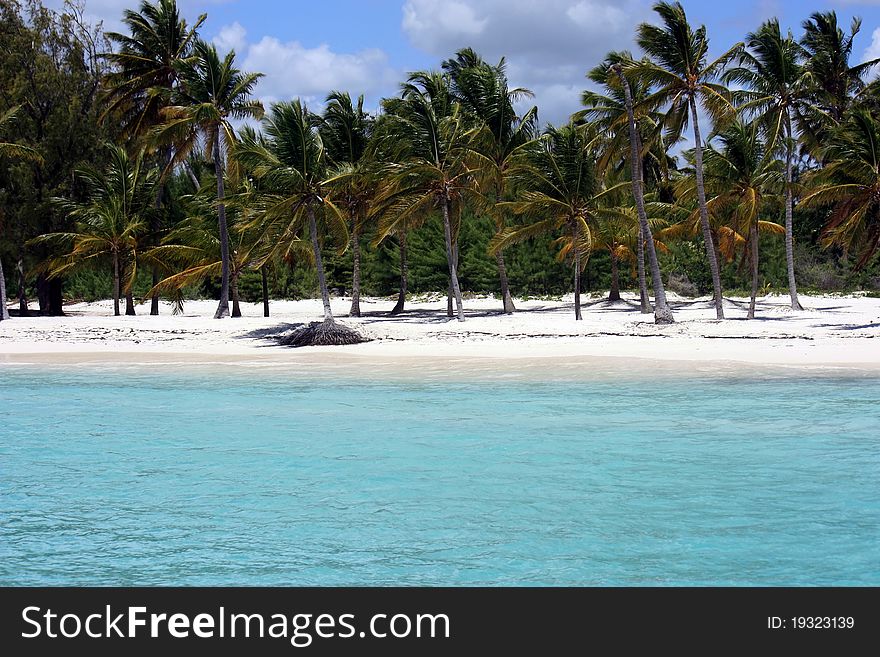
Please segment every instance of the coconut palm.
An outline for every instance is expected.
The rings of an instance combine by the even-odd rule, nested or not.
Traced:
[[[213,162],[216,181],[217,212],[222,264],[220,301],[214,318],[229,317],[229,287],[230,267],[228,231],[226,217],[224,178],[224,152],[229,153],[237,140],[231,121],[263,117],[263,108],[260,102],[251,98],[251,93],[262,74],[243,73],[235,67],[235,54],[233,50],[221,60],[214,45],[196,39],[193,48],[193,56],[178,63],[176,67],[180,76],[181,83],[174,96],[175,104],[162,111],[165,121],[157,130],[154,138],[158,144],[176,144],[175,161],[183,162],[200,143],[204,145],[206,157]]]
[[[754,319],[758,286],[759,232],[785,233],[785,229],[778,224],[760,219],[770,203],[778,200],[778,192],[783,186],[783,178],[779,164],[761,138],[758,123],[746,124],[738,120],[718,135],[718,140],[723,148],[717,149],[712,145],[707,149],[704,163],[706,168],[706,188],[710,197],[707,203],[712,216],[726,216],[728,224],[720,229],[721,234],[727,238],[719,238],[722,253],[731,259],[737,247],[741,245],[749,248],[752,284],[748,318]]]
[[[375,186],[368,170],[367,148],[372,131],[373,118],[364,110],[364,98],[362,94],[355,105],[348,93],[333,91],[328,95],[320,131],[329,159],[338,167],[337,178],[339,193],[335,195],[339,206],[348,213],[353,260],[351,316],[360,317],[361,263],[360,239],[375,190]]]
[[[747,50],[741,51],[738,57],[738,66],[725,72],[724,80],[746,86],[737,93],[743,100],[742,111],[755,117],[764,128],[768,149],[780,148],[784,154],[786,187],[785,194],[785,242],[789,292],[792,310],[802,310],[798,299],[793,254],[793,160],[795,155],[796,141],[793,117],[815,115],[815,108],[812,103],[815,77],[803,66],[804,51],[791,34],[782,35],[777,19],[771,19],[762,24],[757,31],[748,35],[746,39]]]
[[[263,121],[264,141],[246,138],[235,148],[235,156],[244,168],[251,173],[260,185],[256,216],[251,225],[262,233],[261,240],[268,247],[258,266],[274,258],[288,260],[300,250],[303,243],[301,236],[305,231],[310,241],[323,303],[324,323],[311,325],[305,333],[295,335],[292,345],[348,343],[361,340],[355,332],[335,323],[331,308],[321,249],[320,233],[344,250],[349,242],[346,213],[330,199],[335,187],[331,174],[331,164],[319,132],[322,118],[308,110],[299,100],[274,104]]]
[[[634,110],[634,105],[630,83],[623,71],[622,63],[615,63],[612,68],[620,81],[624,94],[624,104],[627,115],[628,130],[630,141],[630,166],[631,182],[639,224],[639,260],[643,261],[643,247],[647,252],[655,295],[655,306],[654,311],[655,323],[660,324],[674,323],[674,317],[671,309],[668,305],[663,284],[652,231],[646,211],[644,181],[644,165],[640,155],[642,148]],[[643,310],[646,296],[645,272],[640,268],[639,275]]]
[[[526,221],[525,225],[509,227],[496,236],[490,244],[492,252],[541,235],[556,235],[560,250],[559,259],[570,259],[573,267],[575,319],[581,321],[581,275],[592,248],[590,220],[596,209],[601,188],[595,172],[595,155],[590,146],[590,139],[577,126],[570,124],[559,128],[549,127],[534,150],[520,157],[528,159],[527,166],[517,166],[513,181],[518,192],[516,200],[503,204]]]
[[[36,162],[42,162],[42,158],[37,151],[29,147],[11,142],[6,142],[0,141],[0,159],[5,158],[27,159]],[[0,258],[0,321],[9,320],[4,271],[2,265],[2,258]],[[20,106],[16,106],[8,110],[2,115],[0,115],[0,133],[2,133],[5,127],[11,124]]]
[[[80,203],[57,198],[56,203],[76,221],[75,231],[52,233],[33,239],[30,244],[46,244],[68,252],[47,261],[44,266],[50,277],[57,277],[73,269],[108,261],[112,268],[114,316],[120,315],[120,295],[129,295],[136,276],[143,238],[148,227],[157,172],[144,166],[144,158],[141,152],[132,160],[123,148],[116,146],[107,146],[107,170],[83,169],[77,173],[87,189],[87,199]]]
[[[848,120],[832,132],[829,142],[821,154],[827,165],[809,176],[805,182],[811,191],[800,202],[801,207],[831,206],[832,210],[821,240],[824,246],[838,245],[846,252],[856,252],[855,269],[864,268],[880,248],[880,119],[866,108],[858,107],[852,111]]]
[[[465,198],[476,196],[474,170],[468,166],[474,134],[465,121],[461,108],[452,95],[447,77],[439,73],[413,73],[402,87],[401,98],[386,99],[384,106],[386,115],[379,138],[379,147],[388,153],[394,153],[393,161],[384,168],[383,175],[388,181],[381,198],[385,213],[390,219],[380,233],[379,239],[396,230],[399,224],[408,223],[439,210],[442,216],[451,291],[455,301],[458,320],[465,321],[457,272],[457,253],[458,213]]]
[[[703,178],[703,144],[698,115],[698,104],[708,113],[716,127],[733,114],[729,91],[722,85],[715,82],[726,64],[734,58],[743,45],[737,44],[713,61],[708,61],[709,42],[705,26],[694,30],[688,22],[684,9],[680,3],[659,2],[653,7],[663,22],[662,27],[644,23],[638,27],[637,42],[647,55],[647,59],[635,63],[635,70],[644,83],[658,88],[646,101],[647,106],[664,105],[668,107],[665,122],[670,132],[677,137],[690,120],[693,128],[696,179],[700,216],[707,257],[712,275],[717,318],[724,319],[723,302],[719,266],[714,247],[709,221]]]
[[[191,28],[181,16],[175,0],[142,0],[139,11],[124,10],[122,22],[128,29],[129,34],[110,32],[106,36],[116,45],[116,49],[104,55],[112,68],[104,80],[108,103],[103,117],[113,116],[119,122],[122,137],[135,144],[142,141],[161,121],[161,113],[170,101],[171,94],[178,82],[178,64],[189,56],[198,30],[208,15],[202,14]],[[172,157],[172,147],[164,147],[161,156],[163,167],[167,167]],[[165,189],[163,185],[157,187],[155,205],[157,209],[162,206]],[[155,212],[151,229],[156,238],[160,229],[160,213]],[[159,315],[158,296],[153,295],[150,315]],[[153,286],[158,282],[158,270],[153,270]]]
[[[534,96],[532,92],[524,88],[509,88],[506,72],[506,63],[503,58],[496,66],[489,65],[472,49],[466,48],[456,52],[456,57],[445,61],[441,67],[450,75],[452,95],[478,127],[478,133],[473,143],[473,150],[479,175],[479,183],[487,202],[480,205],[493,217],[497,232],[502,231],[507,223],[506,211],[500,202],[511,199],[510,175],[518,153],[537,137],[537,108],[533,107],[520,116],[515,113],[514,103]],[[513,314],[515,308],[510,292],[503,251],[499,249],[495,254],[501,290],[504,314]]]

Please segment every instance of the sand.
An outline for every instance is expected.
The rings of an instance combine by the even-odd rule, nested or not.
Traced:
[[[621,359],[664,370],[767,367],[880,372],[880,299],[861,295],[800,297],[805,311],[791,312],[786,296],[759,297],[756,320],[745,320],[748,300],[734,297],[724,302],[728,320],[717,321],[710,300],[670,297],[677,322],[667,326],[655,326],[652,315],[640,314],[636,297],[630,294],[614,305],[600,298],[586,298],[583,321],[575,322],[571,296],[553,300],[516,300],[517,313],[508,317],[499,312],[500,301],[490,297],[465,299],[465,323],[446,317],[446,298],[438,294],[411,301],[400,317],[388,317],[394,300],[370,298],[361,300],[362,318],[347,317],[351,299],[335,298],[331,305],[338,320],[361,331],[373,341],[353,346],[291,349],[277,346],[271,336],[322,317],[320,300],[272,301],[270,318],[262,317],[262,304],[242,304],[243,318],[214,320],[215,301],[187,301],[182,315],[172,315],[170,305],[162,303],[160,317],[149,316],[148,305],[138,305],[136,317],[113,317],[110,301],[68,305],[66,318],[26,317],[0,322],[0,363],[201,362],[245,362],[303,367],[318,365],[343,368],[353,363],[413,372],[458,369],[493,372],[502,367],[517,371],[533,367],[579,371],[588,364],[602,371],[620,369]]]

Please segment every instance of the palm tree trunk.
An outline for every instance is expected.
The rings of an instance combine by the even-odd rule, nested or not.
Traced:
[[[158,246],[159,240],[159,232],[161,228],[160,213],[165,195],[166,187],[165,182],[159,182],[157,187],[154,205],[156,211],[150,219],[153,244]],[[150,316],[159,316],[159,293],[155,291],[151,297],[151,303]],[[163,149],[163,160],[162,173],[167,169],[172,157],[172,153],[170,148]],[[152,268],[152,281],[153,289],[159,282],[160,278],[158,268],[154,265]]]
[[[804,310],[798,299],[794,266],[793,243],[793,196],[792,187],[793,181],[792,148],[791,142],[792,134],[791,118],[786,109],[785,125],[786,139],[786,173],[785,224],[785,239],[787,271],[791,306],[792,310]]]
[[[576,321],[582,320],[581,303],[581,268],[580,251],[577,246],[579,235],[578,223],[574,222],[572,229],[572,235],[575,255],[574,262],[574,295],[575,317]]]
[[[674,322],[673,314],[667,302],[652,233],[647,217],[644,200],[643,177],[640,140],[637,132],[633,109],[633,104],[630,86],[624,75],[620,65],[616,65],[614,69],[621,81],[624,92],[629,126],[632,186],[640,224],[641,232],[647,250],[655,296],[655,308],[654,312],[656,324],[666,324]]]
[[[695,145],[694,151],[695,155],[695,172],[700,218],[707,256],[712,276],[717,319],[724,319],[723,304],[723,295],[721,286],[719,265],[714,246],[709,221],[703,173],[703,162],[702,143],[695,98],[691,95],[690,102],[690,107],[693,126]]]
[[[455,317],[453,300],[455,295],[452,285],[452,281],[450,277],[448,286],[447,303],[447,317]],[[458,272],[459,260],[459,251],[457,241],[453,245],[454,258],[456,270]]]
[[[457,262],[458,258],[457,249],[453,243],[451,227],[449,215],[449,202],[448,198],[443,198],[442,205],[445,238],[449,271],[450,283],[456,301],[458,321],[464,322],[462,301],[457,272]]]
[[[261,273],[262,295],[264,317],[270,317],[267,273],[265,264],[260,269]]]
[[[404,308],[406,298],[408,283],[407,237],[406,229],[404,227],[398,235],[399,247],[400,277],[399,292],[398,301],[390,313],[390,315],[396,315],[401,313]]]
[[[613,302],[620,301],[619,272],[619,264],[618,257],[613,247],[610,252],[611,262],[611,286],[608,301]]]
[[[308,212],[310,236],[312,244],[320,289],[323,301],[324,315],[324,322],[334,322],[329,297],[329,293],[326,281],[321,252],[317,231],[316,219],[313,207],[309,204]]]
[[[645,264],[645,245],[644,234],[640,224],[638,233],[637,262],[639,285],[641,314],[649,314],[653,312],[650,302],[647,286],[647,280]]]
[[[215,320],[229,316],[229,308],[228,304],[229,296],[230,270],[229,241],[225,206],[223,202],[225,198],[225,190],[223,178],[223,168],[221,160],[219,127],[214,136],[214,143],[212,148],[217,187],[218,213],[218,221],[221,251],[221,288],[219,304],[214,316]]]
[[[232,318],[240,318],[242,315],[240,308],[238,287],[239,277],[239,273],[237,272],[231,276],[231,283],[230,281],[233,306],[232,309]]]
[[[0,321],[8,320],[10,318],[7,306],[7,298],[5,276],[2,264],[2,258],[0,258]]]
[[[118,254],[114,252],[113,257],[113,298],[114,316],[120,316],[120,276],[119,259]]]
[[[136,314],[134,305],[133,300],[133,296],[131,290],[128,290],[125,295],[126,309],[125,316],[135,316]]]
[[[193,186],[197,193],[200,188],[200,182],[198,178],[192,168],[188,162],[184,162],[183,167]]]
[[[756,298],[758,289],[758,238],[757,221],[752,221],[750,228],[751,256],[751,265],[752,281],[751,296],[747,318],[754,319],[755,315]]]
[[[24,271],[23,258],[23,247],[21,247],[17,261],[18,281],[19,317],[25,317],[29,315],[28,301],[26,294],[26,279]]]
[[[359,222],[356,216],[353,221],[351,240],[351,245],[353,256],[352,296],[352,302],[350,312],[350,316],[361,317],[360,304],[361,270]]]
[[[499,275],[503,305],[503,314],[513,314],[516,310],[515,306],[513,302],[509,287],[509,282],[502,250],[496,251],[496,261]]]

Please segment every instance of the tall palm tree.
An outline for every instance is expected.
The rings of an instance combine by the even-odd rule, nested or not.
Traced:
[[[181,82],[174,96],[175,104],[163,110],[165,121],[157,130],[155,139],[159,144],[176,144],[175,161],[182,162],[202,141],[207,158],[213,162],[216,180],[217,211],[222,264],[220,301],[214,318],[229,317],[229,289],[230,266],[228,229],[226,219],[224,176],[224,153],[230,152],[237,140],[231,121],[263,117],[263,105],[251,97],[254,87],[263,74],[243,73],[235,67],[235,54],[233,50],[221,60],[215,46],[196,39],[193,48],[193,56],[176,64]]]
[[[116,45],[116,49],[104,55],[112,68],[105,80],[108,104],[103,116],[112,116],[121,123],[122,136],[139,148],[143,140],[162,120],[161,113],[170,101],[171,94],[178,82],[178,64],[189,56],[198,30],[208,15],[202,14],[191,28],[181,16],[175,0],[142,0],[139,11],[124,10],[122,22],[128,29],[129,35],[110,31],[106,36]],[[165,186],[157,186],[155,204],[157,209],[161,208],[166,191]],[[166,146],[161,154],[162,166],[166,168],[172,158],[172,147]],[[156,239],[161,227],[160,212],[155,212],[151,229]],[[159,315],[158,295],[152,295],[150,315]],[[153,269],[153,286],[158,283],[158,269]]]
[[[45,244],[67,250],[65,254],[50,259],[43,265],[51,277],[57,277],[70,270],[108,260],[112,268],[114,316],[120,315],[120,296],[130,292],[137,273],[142,237],[147,230],[157,176],[157,172],[144,166],[144,158],[142,152],[132,160],[123,148],[110,145],[107,149],[108,162],[106,170],[84,169],[78,172],[87,189],[87,199],[81,204],[58,198],[55,202],[76,221],[75,231],[45,234],[33,240],[30,244]]]
[[[727,71],[724,76],[725,81],[746,86],[736,94],[745,101],[741,110],[755,117],[764,128],[768,149],[780,148],[784,154],[786,187],[785,194],[785,239],[788,280],[791,309],[802,310],[797,293],[793,249],[793,162],[796,145],[793,117],[811,114],[814,109],[811,102],[814,91],[814,78],[803,65],[804,50],[789,32],[785,37],[781,33],[778,20],[774,18],[763,23],[756,32],[748,34],[746,41],[747,50],[739,52],[738,66]]]
[[[36,150],[26,146],[11,142],[0,141],[0,159],[7,158],[27,159],[36,162],[42,162],[42,158]],[[2,264],[2,258],[0,258],[0,321],[9,320],[9,314],[7,306],[7,297],[5,281],[5,276]],[[2,115],[0,115],[0,132],[2,132],[6,126],[11,124],[20,106],[16,106],[8,110]]]
[[[832,206],[832,212],[825,228],[822,240],[825,247],[836,245],[857,255],[856,269],[864,268],[880,248],[880,119],[866,108],[856,107],[846,122],[834,130],[821,156],[828,163],[826,167],[811,174],[805,182],[811,190],[800,202],[801,207]]]
[[[351,316],[360,317],[361,262],[360,239],[371,201],[375,191],[368,167],[367,149],[372,131],[373,118],[364,110],[364,95],[359,96],[356,106],[347,92],[332,91],[328,96],[320,132],[329,160],[338,167],[338,204],[348,213],[353,260]]]
[[[600,188],[595,169],[595,157],[585,132],[572,124],[557,128],[549,127],[536,148],[520,157],[528,158],[528,165],[515,168],[514,184],[518,191],[516,200],[505,203],[506,207],[526,221],[525,225],[507,228],[495,237],[489,245],[493,251],[545,234],[555,235],[561,247],[559,257],[572,261],[574,286],[575,320],[581,320],[581,275],[592,248],[590,220],[597,206]]]
[[[737,245],[741,244],[749,246],[752,282],[748,319],[754,319],[758,286],[759,232],[785,232],[784,228],[775,223],[760,220],[761,214],[767,211],[768,202],[775,200],[783,181],[778,162],[772,158],[772,152],[761,139],[758,123],[746,124],[738,120],[717,136],[723,148],[708,147],[705,159],[706,185],[710,198],[707,203],[711,214],[718,216],[727,213],[729,224],[725,229],[728,240],[720,239],[723,251],[731,258]]]
[[[642,148],[634,110],[634,104],[630,84],[625,74],[621,63],[615,63],[612,68],[620,81],[624,94],[624,104],[627,115],[628,130],[630,141],[630,164],[631,182],[640,229],[639,238],[639,260],[643,259],[641,249],[645,248],[647,252],[655,295],[654,315],[656,324],[665,324],[674,323],[674,316],[667,302],[652,231],[648,219],[645,202],[644,175],[643,161],[640,156]],[[644,272],[640,270],[640,289],[645,290]],[[646,295],[642,291],[643,303]]]
[[[497,65],[489,65],[472,49],[466,48],[456,52],[456,57],[443,62],[442,67],[450,76],[453,96],[475,123],[479,131],[473,147],[482,190],[488,201],[482,205],[493,217],[497,232],[502,231],[507,223],[506,211],[501,203],[511,197],[510,174],[518,152],[529,145],[537,136],[537,108],[533,107],[520,116],[515,113],[514,103],[534,96],[530,90],[523,88],[510,88],[506,72],[506,63],[503,58]],[[503,312],[508,315],[515,312],[502,249],[495,254],[502,296]]]
[[[713,61],[708,61],[709,42],[705,26],[694,30],[688,22],[684,9],[680,3],[658,2],[653,8],[664,22],[662,27],[644,23],[638,27],[637,42],[647,55],[647,59],[636,63],[635,68],[642,81],[658,88],[646,102],[649,106],[663,104],[668,106],[666,124],[672,135],[679,135],[690,120],[693,130],[698,201],[704,242],[712,276],[717,319],[724,319],[723,302],[719,267],[709,223],[703,177],[703,144],[698,115],[698,103],[708,113],[717,128],[725,118],[733,114],[729,90],[715,82],[725,66],[741,50],[742,44],[737,44]]]
[[[456,212],[467,197],[475,197],[475,174],[468,161],[474,136],[450,90],[447,76],[437,73],[413,73],[402,87],[401,98],[386,99],[384,106],[386,115],[380,140],[392,142],[385,147],[388,152],[396,152],[395,162],[388,164],[384,172],[388,182],[381,197],[388,215],[395,218],[384,227],[384,234],[396,231],[397,225],[439,210],[442,216],[451,291],[455,301],[458,320],[465,321],[457,270],[457,227]]]
[[[235,156],[261,185],[259,209],[253,223],[262,233],[261,241],[268,246],[261,262],[277,257],[286,259],[301,248],[304,231],[310,241],[323,303],[324,323],[322,331],[337,334],[349,330],[335,324],[331,308],[319,237],[319,220],[322,234],[344,250],[349,242],[346,213],[331,199],[334,187],[330,174],[331,164],[318,129],[322,122],[321,117],[309,111],[299,100],[274,104],[263,121],[264,142],[246,138],[235,148]]]

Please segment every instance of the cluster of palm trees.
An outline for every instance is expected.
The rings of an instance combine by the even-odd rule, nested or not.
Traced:
[[[576,319],[582,319],[580,276],[592,251],[608,251],[612,269],[611,302],[620,300],[619,270],[626,265],[638,272],[642,313],[653,313],[658,324],[674,321],[665,294],[659,256],[673,239],[701,238],[713,285],[716,316],[724,318],[721,263],[740,257],[752,267],[751,318],[756,311],[759,233],[784,234],[791,307],[799,309],[794,263],[793,212],[796,204],[830,209],[823,241],[857,253],[859,266],[865,266],[880,247],[880,95],[866,79],[875,61],[851,67],[849,61],[858,21],[845,33],[833,12],[812,14],[799,41],[772,19],[719,56],[711,59],[706,28],[692,28],[680,3],[657,2],[658,24],[641,24],[636,31],[642,58],[614,51],[587,76],[602,89],[583,93],[583,106],[567,125],[539,127],[537,108],[521,109],[531,92],[509,86],[504,61],[491,65],[468,47],[442,63],[441,70],[411,73],[396,97],[383,100],[378,115],[367,113],[362,99],[334,90],[318,114],[299,100],[274,103],[267,111],[252,96],[259,76],[237,70],[234,52],[222,57],[196,34],[204,15],[191,28],[180,16],[174,0],[143,0],[139,10],[124,13],[128,34],[108,34],[118,47],[108,55],[114,71],[107,79],[107,120],[117,124],[121,144],[109,147],[106,170],[84,172],[89,199],[69,209],[77,230],[38,238],[61,252],[46,265],[54,275],[99,258],[113,264],[115,309],[124,295],[133,314],[131,288],[139,266],[153,271],[152,313],[157,313],[160,293],[178,301],[185,286],[219,276],[222,286],[216,316],[239,315],[238,278],[247,269],[261,270],[265,297],[267,268],[304,260],[316,268],[324,309],[323,331],[335,326],[321,253],[326,247],[353,251],[351,316],[360,315],[360,251],[367,232],[374,246],[393,235],[400,245],[400,295],[392,314],[403,311],[407,288],[407,235],[433,216],[442,219],[448,275],[448,314],[464,321],[459,269],[459,237],[465,216],[491,217],[496,231],[489,250],[497,265],[504,314],[514,312],[504,261],[505,248],[541,235],[555,236],[560,258],[571,264]],[[175,175],[188,218],[171,228],[164,223]],[[243,119],[261,120],[261,130],[240,126]],[[680,147],[690,125],[690,149]],[[679,169],[674,152],[686,161]]]

